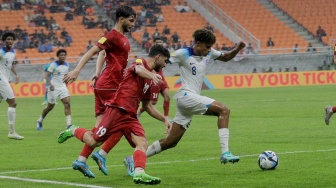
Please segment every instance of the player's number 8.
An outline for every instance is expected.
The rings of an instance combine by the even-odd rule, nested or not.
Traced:
[[[106,132],[106,128],[102,127],[100,127],[96,134],[100,137],[104,135]]]
[[[195,75],[196,75],[196,67],[194,65],[192,68],[192,74]]]

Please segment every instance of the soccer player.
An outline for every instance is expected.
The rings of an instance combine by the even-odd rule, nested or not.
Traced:
[[[233,163],[238,162],[240,158],[232,154],[229,150],[229,123],[230,109],[225,105],[215,100],[205,96],[201,96],[200,94],[205,74],[205,69],[210,60],[228,61],[234,58],[240,50],[246,46],[244,42],[239,42],[233,50],[227,53],[222,53],[213,49],[212,47],[216,41],[215,35],[210,31],[206,29],[200,29],[193,32],[194,46],[177,50],[171,55],[170,62],[174,63],[178,63],[181,71],[182,86],[173,97],[176,98],[177,112],[173,121],[172,129],[166,138],[156,141],[147,148],[146,156],[149,157],[159,153],[162,151],[175,147],[183,136],[185,132],[189,127],[193,116],[196,115],[202,115],[217,116],[218,118],[217,124],[221,150],[220,162],[225,164],[229,162]],[[129,156],[124,159],[125,160],[128,173],[132,175],[133,171],[132,167],[133,165],[132,157]]]
[[[5,32],[2,36],[2,41],[4,42],[4,46],[0,50],[0,98],[1,96],[0,103],[3,98],[4,101],[5,99],[8,104],[8,108],[7,115],[8,113],[9,131],[8,138],[13,139],[20,140],[24,139],[24,137],[17,134],[15,130],[16,110],[16,102],[15,98],[14,93],[9,83],[10,75],[10,70],[15,76],[15,83],[16,85],[19,81],[19,77],[15,69],[15,65],[13,65],[13,63],[15,59],[16,53],[13,47],[13,44],[16,38],[14,33],[10,32]]]
[[[164,100],[163,104],[164,114],[168,119],[169,114],[170,98],[169,91],[169,87],[163,75],[163,71],[161,69],[161,71],[157,73],[160,74],[162,78],[162,80],[161,84],[155,85],[152,86],[151,91],[151,103],[155,106],[158,100],[159,92],[163,96]],[[154,44],[164,45],[162,40],[161,37],[155,37],[153,40]],[[141,107],[138,111],[137,115],[138,117],[139,118],[141,114],[142,113],[146,110],[142,108]]]
[[[147,143],[145,133],[136,115],[140,101],[142,101],[142,105],[152,117],[164,122],[167,132],[170,131],[171,125],[167,118],[157,110],[155,108],[150,102],[149,90],[152,85],[160,83],[162,79],[160,75],[152,72],[154,70],[158,73],[165,65],[170,55],[168,50],[161,45],[155,45],[151,48],[147,58],[139,58],[127,69],[124,77],[119,86],[113,99],[107,102],[106,110],[99,125],[92,135],[91,131],[73,126],[60,133],[58,138],[58,142],[61,143],[74,136],[81,141],[86,143],[91,147],[95,147],[100,145],[112,135],[116,133],[122,132],[130,144],[135,150],[133,155],[135,172],[133,179],[134,183],[139,184],[157,184],[161,182],[161,178],[153,177],[145,173]]]
[[[132,27],[134,27],[136,17],[136,13],[130,6],[122,6],[116,9],[116,19],[117,21],[114,28],[100,39],[88,52],[86,52],[74,70],[65,75],[64,82],[72,82],[77,79],[78,75],[86,63],[97,53],[99,53],[96,66],[96,72],[93,78],[93,85],[95,97],[95,109],[96,123],[92,130],[94,133],[102,118],[106,108],[105,104],[107,100],[109,100],[113,98],[121,80],[123,79],[123,72],[127,65],[128,54],[130,50],[130,45],[125,33],[130,31]],[[118,142],[123,135],[120,133],[115,133],[111,138],[107,139],[99,152],[93,153],[92,157],[98,165],[100,170],[106,175],[108,175],[105,163],[105,158],[107,154]],[[85,144],[78,158],[72,164],[74,169],[78,170],[88,177],[94,177],[94,174],[89,169],[86,163],[87,159],[94,149]],[[101,72],[104,62],[106,61],[105,69]]]
[[[331,116],[336,112],[336,106],[328,106],[328,104],[325,108],[325,119],[324,117],[326,125],[329,125]]]
[[[43,128],[43,121],[49,112],[54,108],[57,97],[59,97],[63,104],[66,118],[66,127],[70,127],[72,125],[71,120],[70,96],[66,85],[63,81],[63,78],[66,73],[68,73],[69,69],[69,64],[65,61],[66,59],[67,53],[65,49],[60,49],[56,52],[56,57],[57,55],[58,59],[57,61],[51,63],[45,76],[46,82],[49,86],[48,91],[48,102],[47,106],[43,109],[41,116],[38,118],[37,123],[37,130],[42,130]],[[52,79],[50,81],[50,79],[51,74],[52,75]]]

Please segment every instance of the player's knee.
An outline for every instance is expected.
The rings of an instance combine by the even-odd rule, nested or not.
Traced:
[[[222,105],[220,113],[221,115],[228,116],[230,115],[230,110],[227,106],[223,105]]]
[[[46,108],[49,110],[52,110],[54,108],[55,104],[50,104],[50,102]]]
[[[166,139],[161,142],[161,146],[162,150],[164,150],[176,147],[179,141],[180,140],[171,140],[166,138]]]

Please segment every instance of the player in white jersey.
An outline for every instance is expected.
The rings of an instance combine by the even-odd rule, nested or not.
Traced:
[[[64,75],[69,72],[69,65],[66,61],[65,63],[67,53],[65,49],[61,49],[56,52],[57,58],[58,56],[58,61],[52,62],[49,67],[48,70],[47,74],[45,76],[46,82],[49,86],[48,91],[48,103],[47,107],[44,108],[41,115],[37,121],[37,127],[38,131],[43,129],[43,125],[42,124],[44,119],[50,111],[54,108],[56,101],[57,97],[60,97],[60,99],[64,105],[66,120],[66,126],[67,128],[71,126],[72,125],[71,120],[70,97],[69,92],[63,80]],[[52,78],[50,79],[51,74]]]
[[[16,133],[14,126],[15,126],[16,114],[16,102],[15,98],[14,93],[9,83],[10,74],[11,70],[15,76],[16,81],[15,82],[16,85],[19,81],[19,78],[14,66],[13,63],[15,59],[16,53],[14,49],[12,48],[15,40],[15,34],[11,32],[7,32],[2,35],[2,39],[5,45],[4,47],[0,49],[0,96],[1,100],[5,100],[8,104],[8,109],[7,114],[8,112],[9,131],[8,138],[13,139],[21,140],[25,138]]]
[[[229,131],[228,126],[230,113],[230,109],[225,105],[208,97],[200,95],[202,85],[205,74],[205,69],[210,60],[228,61],[234,58],[240,50],[246,46],[244,42],[239,42],[233,50],[227,53],[222,53],[211,48],[216,43],[216,37],[211,31],[204,29],[200,29],[193,32],[194,46],[178,50],[172,53],[169,60],[173,63],[178,63],[181,71],[182,86],[177,92],[174,97],[176,100],[177,110],[171,130],[167,137],[155,142],[147,148],[146,156],[149,157],[176,146],[188,128],[192,119],[193,115],[204,115],[217,116],[218,118],[217,124],[220,142],[221,150],[220,162],[224,164],[228,162],[234,163],[239,161],[239,157],[232,154],[229,150]],[[124,161],[127,167],[128,173],[132,170],[133,162],[131,157],[126,157]]]

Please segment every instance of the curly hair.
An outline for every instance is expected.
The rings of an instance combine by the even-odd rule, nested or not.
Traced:
[[[194,31],[193,35],[192,35],[196,43],[198,40],[198,42],[210,44],[215,44],[216,42],[216,37],[213,33],[213,32],[203,28],[204,29],[199,29],[195,31]]]
[[[12,32],[5,32],[4,34],[3,32],[2,39],[4,42],[7,38],[8,37],[10,36],[13,37],[14,40],[16,40],[15,34]]]

